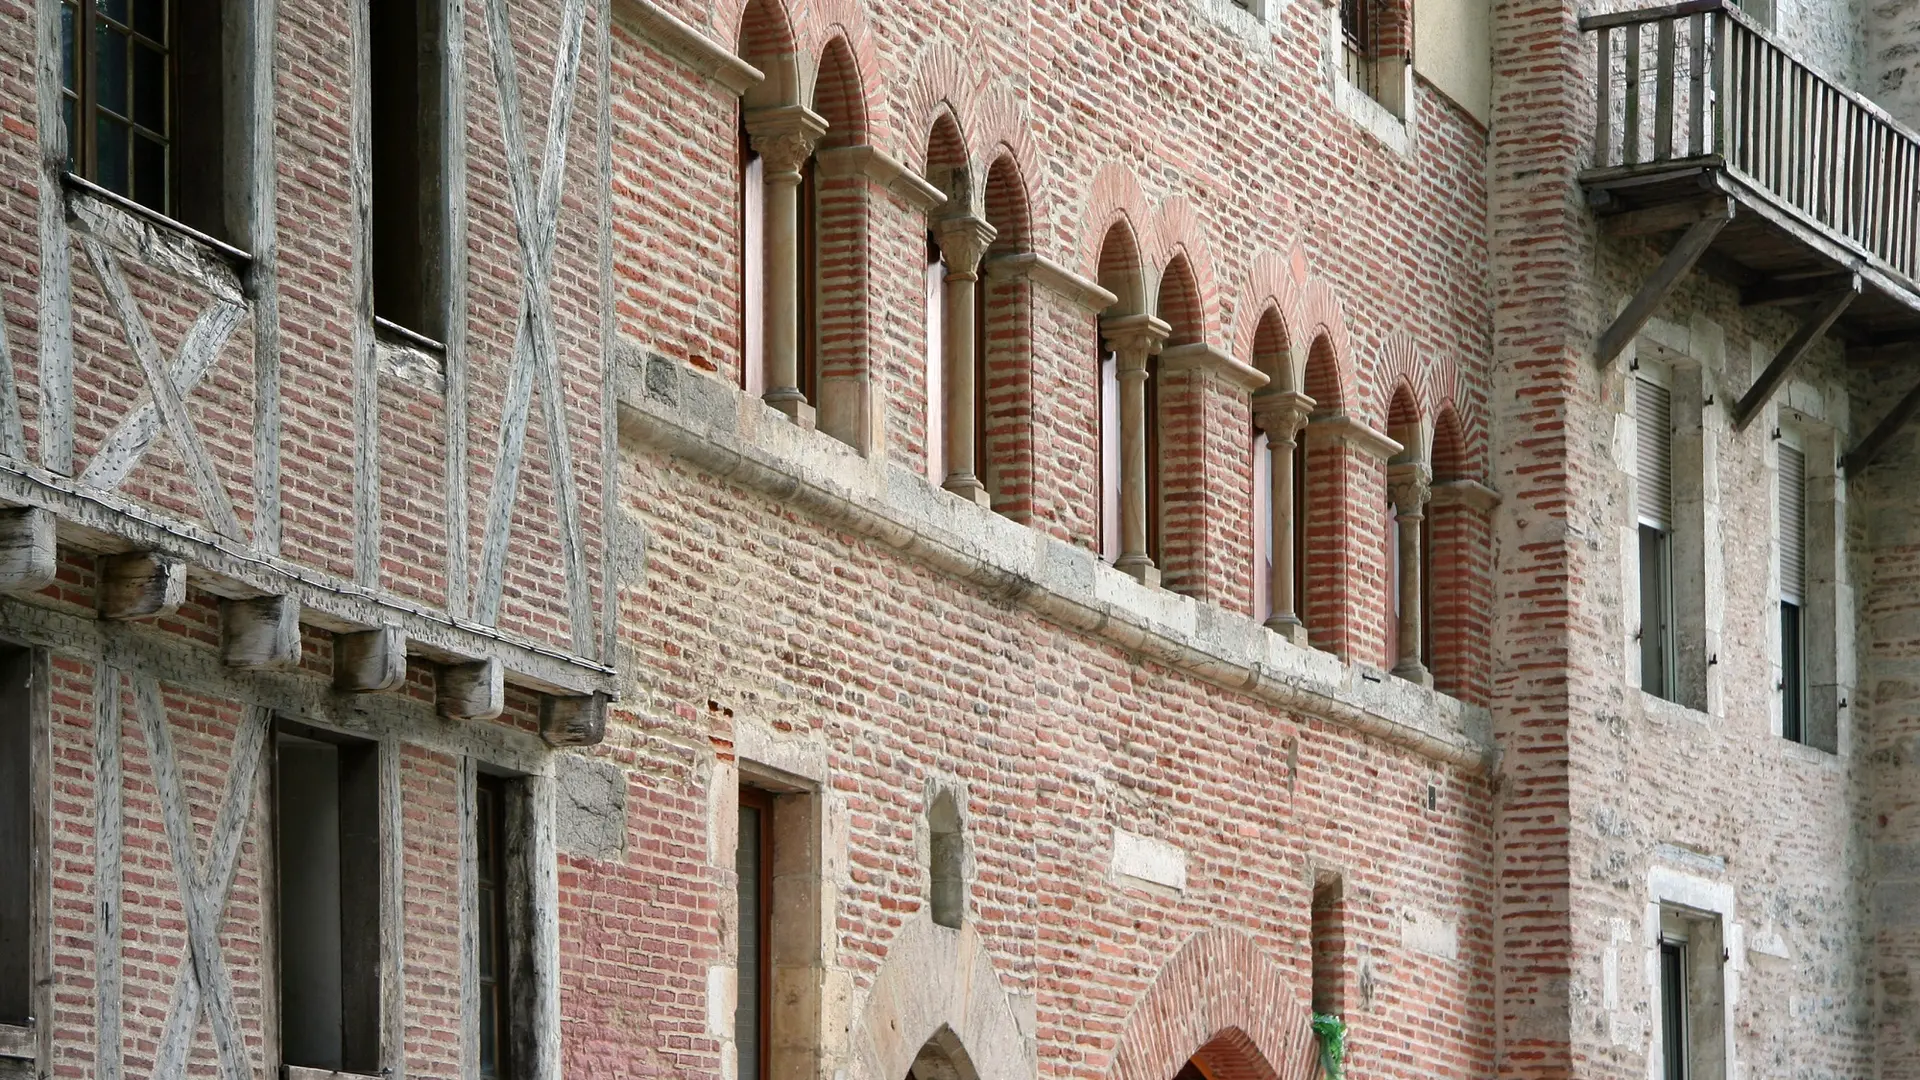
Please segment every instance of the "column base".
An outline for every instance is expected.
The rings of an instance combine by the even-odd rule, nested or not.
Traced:
[[[1391,670],[1391,674],[1406,681],[1429,688],[1433,687],[1433,678],[1429,669],[1422,663],[1418,661],[1403,661]]]
[[[991,496],[977,477],[970,473],[955,473],[949,475],[942,485],[943,489],[983,507],[991,508]]]
[[[1290,614],[1270,616],[1263,624],[1266,628],[1275,632],[1291,643],[1304,648],[1309,646],[1307,629],[1297,616]]]
[[[785,414],[797,425],[809,431],[816,430],[816,410],[796,388],[778,388],[766,391],[762,399],[769,405]]]
[[[1135,555],[1122,555],[1114,564],[1115,568],[1132,577],[1149,588],[1158,588],[1161,583],[1161,573],[1148,556],[1141,554]]]

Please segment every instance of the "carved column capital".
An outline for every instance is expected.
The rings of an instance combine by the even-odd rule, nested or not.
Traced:
[[[1431,491],[1431,471],[1425,463],[1409,462],[1390,466],[1388,472],[1388,485],[1390,497],[1398,516],[1404,519],[1415,519],[1422,516]]]
[[[1307,421],[1316,403],[1312,398],[1296,391],[1267,391],[1252,397],[1253,421],[1274,444],[1291,444]]]
[[[1159,350],[1171,333],[1170,325],[1150,315],[1141,314],[1104,318],[1100,322],[1101,333],[1118,357],[1120,374],[1124,378],[1131,372],[1138,372],[1144,377],[1147,357]]]
[[[933,231],[949,270],[948,280],[977,280],[980,263],[997,234],[997,230],[983,219],[972,215],[945,217],[934,222]]]
[[[801,168],[827,130],[828,121],[803,106],[791,105],[750,110],[745,118],[752,149],[764,159],[769,179],[790,177],[796,182]]]

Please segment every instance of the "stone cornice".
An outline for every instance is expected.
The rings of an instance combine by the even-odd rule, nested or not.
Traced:
[[[875,146],[863,145],[820,150],[816,155],[822,174],[828,176],[844,176],[861,175],[901,198],[918,211],[931,211],[946,202],[946,195],[903,164]]]
[[[1344,413],[1336,413],[1323,417],[1312,417],[1304,429],[1305,436],[1310,442],[1325,441],[1339,441],[1384,462],[1404,450],[1403,445],[1387,435]]]
[[[741,95],[764,80],[763,73],[670,12],[652,0],[612,0],[612,15],[617,22],[630,28],[669,55],[679,59],[697,72],[719,83],[736,95]]]
[[[672,455],[703,471],[762,492],[774,493],[792,510],[960,580],[1076,634],[1101,641],[1284,711],[1302,712],[1478,775],[1490,774],[1498,758],[1487,711],[1399,679],[1381,680],[1326,653],[1294,645],[1253,620],[1166,590],[1148,588],[1103,563],[1096,554],[942,492],[919,474],[803,429],[732,386],[659,356],[644,360],[634,348],[615,358],[618,425],[622,447]]]
[[[1456,479],[1432,483],[1430,501],[1433,506],[1463,506],[1482,514],[1490,513],[1503,500],[1498,492],[1472,479]]]
[[[1165,349],[1160,353],[1161,370],[1165,372],[1199,370],[1244,392],[1251,392],[1265,387],[1270,381],[1268,376],[1254,368],[1239,361],[1226,352],[1204,343],[1194,343]]]
[[[1092,312],[1102,311],[1117,301],[1117,296],[1096,283],[1045,257],[1031,252],[992,258],[985,264],[989,279],[1011,278],[1025,276],[1034,284],[1053,292]]]

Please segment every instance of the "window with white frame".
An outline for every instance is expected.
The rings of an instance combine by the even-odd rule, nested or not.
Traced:
[[[1648,693],[1671,700],[1675,695],[1676,642],[1673,594],[1673,408],[1671,384],[1660,370],[1644,366],[1635,379],[1635,412],[1637,435],[1636,477],[1637,483],[1636,511],[1639,555],[1641,688]]]
[[[1780,679],[1782,735],[1793,742],[1807,742],[1806,709],[1807,483],[1805,446],[1792,434],[1784,432],[1778,450],[1777,479]]]
[[[947,265],[937,241],[929,234],[925,283],[926,365],[926,444],[929,480],[937,485],[943,484],[948,474],[946,450],[946,415],[945,326]]]
[[[1725,958],[1722,926],[1719,915],[1664,905],[1660,911],[1657,1018],[1660,1040],[1660,1080],[1726,1080],[1725,1025]]]

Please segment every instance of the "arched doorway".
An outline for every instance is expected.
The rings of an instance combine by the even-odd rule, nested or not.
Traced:
[[[920,1048],[904,1080],[980,1080],[962,1042],[949,1026],[943,1025]]]

